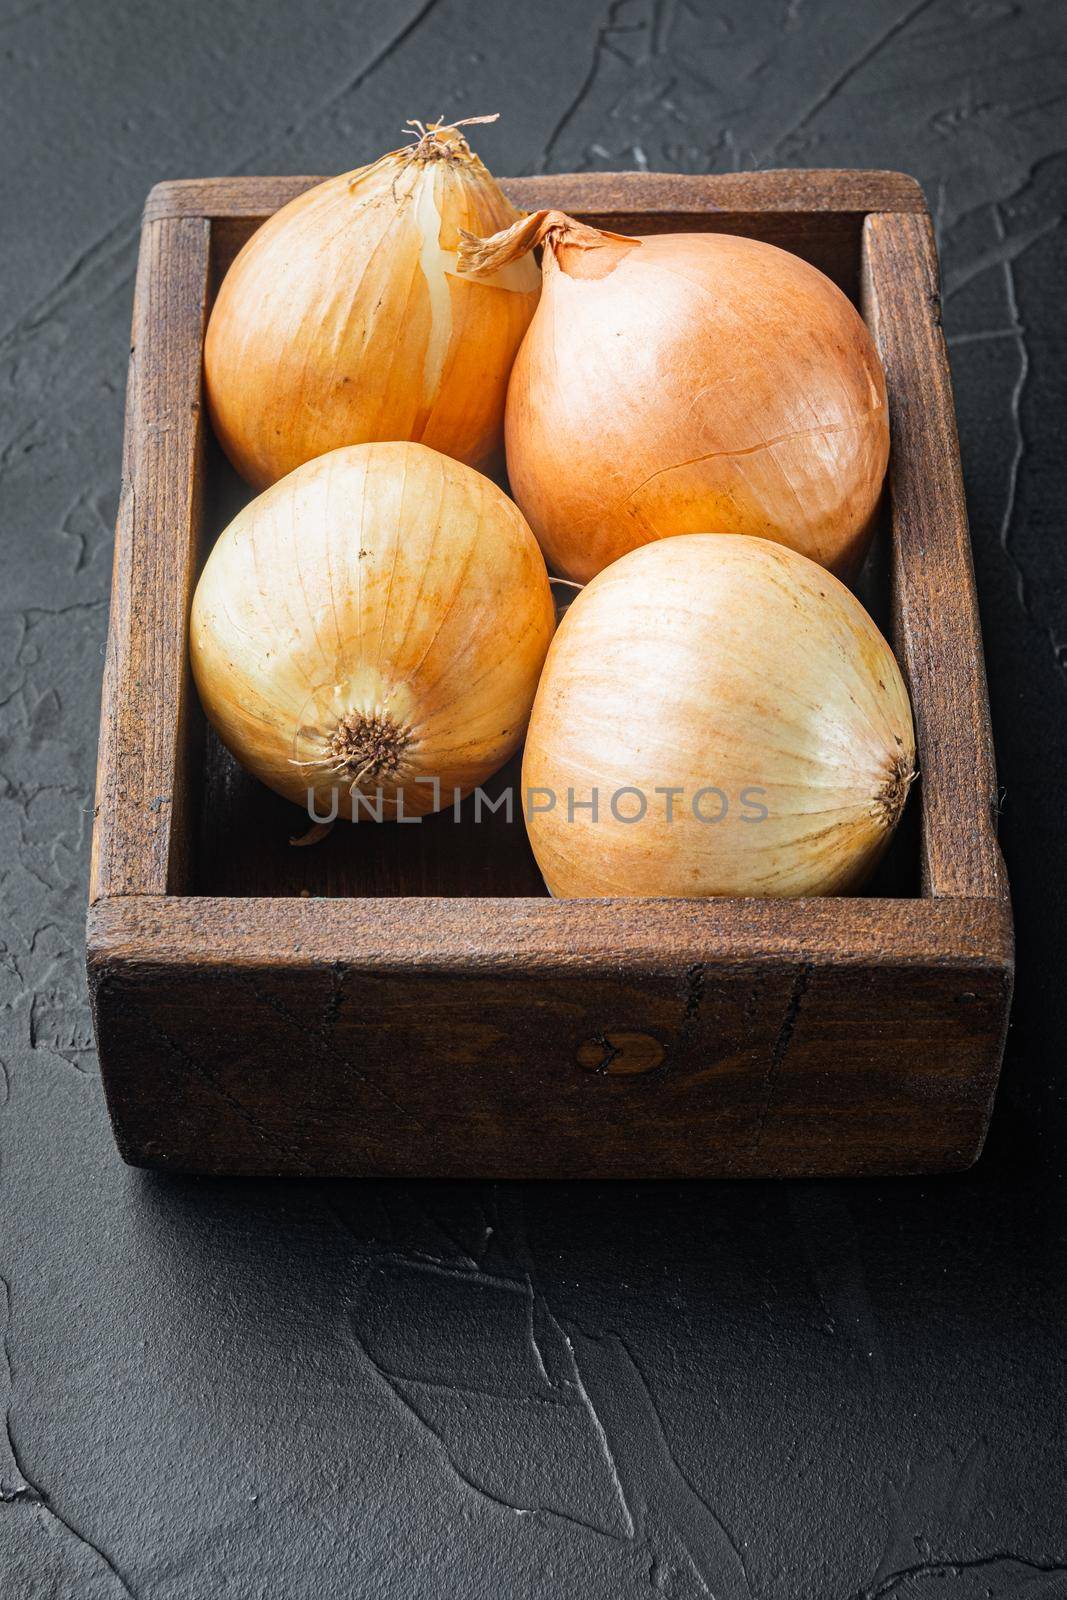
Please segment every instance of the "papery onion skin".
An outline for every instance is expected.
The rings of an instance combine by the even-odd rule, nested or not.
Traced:
[[[312,793],[316,815],[352,817],[351,795],[356,790],[358,820],[375,815],[357,797],[382,795],[382,821],[397,817],[398,801],[409,818],[451,804],[455,788],[466,794],[500,767],[520,744],[554,625],[554,608],[543,558],[520,512],[496,485],[471,469],[415,443],[354,446],[315,458],[249,504],[223,532],[209,556],[194,596],[190,629],[192,668],[203,706],[221,739],[243,765],[272,789],[303,806]]]
[[[466,241],[461,256],[471,270],[490,270],[536,241],[545,242],[542,302],[516,358],[508,393],[506,436],[509,483],[555,572],[585,582],[626,551],[658,538],[693,532],[745,533],[787,544],[846,578],[858,569],[872,532],[888,457],[889,433],[884,375],[870,333],[848,298],[813,265],[770,244],[725,234],[673,234],[623,241],[551,212],[532,215],[493,241]]]
[[[211,314],[205,341],[205,387],[214,430],[237,471],[258,490],[328,450],[360,442],[415,440],[481,469],[502,461],[504,404],[510,367],[537,302],[541,274],[532,259],[521,260],[480,283],[458,275],[455,256],[461,228],[485,231],[508,226],[519,216],[455,128],[442,128],[407,148],[313,188],[278,211],[245,244],[225,276]]]
[[[628,554],[583,590],[562,621],[546,661],[527,735],[522,778],[530,841],[549,890],[556,896],[808,896],[846,893],[859,887],[880,858],[900,817],[914,773],[914,734],[907,692],[890,648],[851,591],[820,567],[779,544],[740,536],[694,535],[662,541]],[[612,814],[611,799],[624,789],[638,789],[648,804],[643,821],[621,822]],[[640,799],[627,795],[616,802],[623,815],[639,815]],[[598,820],[583,808],[598,790]],[[662,789],[682,790],[670,801]]]

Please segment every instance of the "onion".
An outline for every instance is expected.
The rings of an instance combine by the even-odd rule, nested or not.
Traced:
[[[553,211],[535,213],[489,240],[466,239],[459,255],[463,270],[495,273],[538,243],[545,243],[543,297],[512,371],[506,414],[507,463],[512,489],[553,569],[584,582],[625,552],[658,538],[697,531],[748,534],[781,542],[844,575],[858,567],[871,531],[887,462],[888,428],[884,377],[868,329],[845,295],[811,264],[769,244],[724,234],[673,234],[638,239],[602,233]]]
[[[385,818],[426,814],[481,783],[509,757],[521,741],[554,625],[553,603],[542,556],[520,512],[494,484],[471,469],[418,444],[392,443],[344,448],[311,461],[248,505],[223,532],[207,560],[195,594],[191,622],[191,664],[204,709],[224,744],[260,780],[298,804],[314,800],[314,814]]]
[[[486,231],[507,226],[519,217],[455,125],[419,125],[418,143],[315,187],[275,213],[246,243],[224,279],[210,318],[205,345],[206,391],[215,431],[236,469],[256,488],[265,487],[306,461],[340,446],[379,440],[415,440],[477,467],[493,466],[502,453],[504,403],[510,367],[537,302],[541,275],[532,259],[520,260],[479,282],[457,276],[456,253],[461,229]]]
[[[552,894],[563,896],[796,896],[840,893],[858,887],[881,855],[901,814],[914,773],[914,737],[907,693],[889,647],[852,592],[818,565],[775,543],[735,536],[698,535],[668,540],[633,551],[593,581],[571,604],[549,652],[531,717],[522,771],[527,823],[535,855]]]

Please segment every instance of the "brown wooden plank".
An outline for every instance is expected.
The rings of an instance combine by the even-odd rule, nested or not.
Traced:
[[[182,763],[185,704],[191,692],[186,653],[186,619],[195,569],[195,548],[201,493],[204,423],[200,401],[201,359],[208,287],[209,223],[195,216],[149,222],[143,229],[135,293],[122,482],[102,704],[91,895],[158,894],[184,883],[189,824],[176,774]]]
[[[91,942],[91,986],[105,1060],[108,1100],[120,1145],[128,1160],[201,1171],[533,1177],[737,1176],[917,1171],[967,1165],[981,1148],[1000,1053],[1010,980],[997,901],[886,903],[831,902],[787,908],[775,903],[462,902],[240,903],[135,899],[97,906]],[[841,922],[859,932],[863,948],[840,945]],[[965,954],[948,953],[966,928],[971,943]]]
[[[702,212],[714,208],[741,213],[806,212],[822,213],[925,212],[926,204],[920,185],[907,174],[880,170],[784,169],[773,171],[700,175],[641,173],[552,174],[499,180],[507,196],[521,209],[549,206],[592,213]],[[245,177],[170,180],[151,189],[144,212],[146,221],[183,216],[264,218],[323,179],[309,176]]]
[[[893,580],[897,651],[908,680],[915,714],[922,783],[924,891],[936,895],[1007,895],[1007,885],[996,835],[997,791],[982,643],[949,367],[941,326],[938,264],[932,224],[926,215],[869,216],[863,231],[863,304],[886,370],[892,442],[889,485],[893,532]]]
[[[581,207],[576,196],[563,195],[558,197],[559,204],[590,225],[635,235],[685,231],[736,234],[759,239],[802,256],[837,283],[855,301],[859,293],[860,234],[864,212],[766,211],[716,209],[682,210],[663,209],[614,211]],[[264,220],[265,216],[223,216],[212,221],[212,262],[213,282],[217,288],[234,257]],[[541,197],[535,191],[524,198],[527,208],[539,205]]]
[[[523,210],[548,205],[583,212],[639,213],[645,215],[659,211],[696,214],[709,209],[765,215],[783,212],[816,214],[926,211],[923,190],[914,178],[897,172],[823,169],[781,169],[768,171],[694,175],[659,173],[603,173],[549,174],[501,181],[512,203]]]
[[[374,968],[531,970],[546,963],[555,970],[597,964],[676,974],[694,963],[834,961],[843,965],[883,961],[904,965],[992,966],[1010,973],[1013,955],[1010,913],[1002,900],[952,899],[879,900],[852,898],[801,900],[558,900],[526,898],[484,900],[410,897],[375,899],[242,899],[172,896],[108,900],[92,909],[89,955],[96,966],[120,961],[142,965],[181,962],[212,968],[258,965],[307,969],[335,962]]]
[[[807,258],[855,299],[858,295],[859,231],[865,214],[884,210],[923,211],[926,203],[916,180],[896,172],[789,171],[703,175],[631,173],[556,174],[501,180],[504,190],[519,209],[558,206],[592,224],[636,235],[685,230],[735,233],[762,239]],[[269,214],[322,179],[245,177],[232,179],[181,180],[157,186],[149,195],[145,216],[199,214],[213,217],[213,269],[218,282],[238,251]]]

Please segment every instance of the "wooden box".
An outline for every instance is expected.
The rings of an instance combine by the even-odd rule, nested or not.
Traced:
[[[864,595],[889,632],[913,695],[921,772],[904,825],[868,897],[811,901],[553,900],[546,896],[518,817],[473,827],[441,816],[415,828],[340,825],[320,847],[292,851],[287,836],[307,820],[240,771],[207,728],[190,681],[186,630],[191,594],[207,547],[246,496],[211,439],[200,394],[205,319],[222,272],[258,222],[317,179],[245,178],[164,183],[147,200],[135,300],[122,494],[103,703],[88,945],[89,974],[104,1082],[119,1149],[130,1163],[203,1172],[512,1177],[650,1177],[905,1173],[965,1168],[980,1154],[1001,1058],[1013,976],[1009,896],[996,838],[996,788],[980,636],[931,223],[919,187],[896,173],[815,171],[687,177],[642,174],[538,177],[503,185],[518,207],[558,206],[621,232],[725,230],[771,240],[812,260],[857,300],[875,335],[888,376],[893,447],[883,537]]]

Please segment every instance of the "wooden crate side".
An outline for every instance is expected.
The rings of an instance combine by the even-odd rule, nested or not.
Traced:
[[[762,172],[695,175],[664,173],[604,173],[554,174],[498,180],[507,195],[521,210],[548,205],[599,213],[703,212],[717,209],[741,213],[796,212],[830,213],[925,212],[926,202],[920,185],[911,176],[887,170],[784,169]],[[324,179],[316,176],[244,176],[165,181],[149,192],[144,213],[147,221],[182,216],[263,218]]]
[[[949,366],[941,325],[938,263],[931,221],[923,215],[869,216],[863,232],[863,304],[886,370],[892,441],[889,480],[892,526],[895,645],[909,684],[916,721],[922,786],[922,847],[924,891],[934,895],[1008,896],[1006,878],[996,835],[997,790],[981,634]]]
[[[272,968],[308,971],[337,962],[371,969],[554,971],[590,965],[683,975],[692,965],[731,961],[783,963],[837,961],[843,965],[992,966],[1011,974],[1013,954],[1010,912],[1003,901],[968,898],[904,899],[656,899],[433,898],[394,896],[373,899],[167,896],[159,898],[116,898],[96,905],[89,920],[90,964],[189,965],[208,970]]]
[[[184,883],[188,819],[178,775],[190,682],[186,646],[186,622],[195,569],[205,427],[200,398],[202,349],[208,288],[209,222],[194,217],[150,221],[143,230],[135,294],[123,465],[102,703],[90,896],[160,894]]]
[[[860,241],[863,213],[786,211],[686,210],[609,211],[586,208],[564,195],[558,204],[589,225],[638,236],[680,231],[726,233],[759,239],[802,256],[831,278],[852,300],[858,300]],[[219,284],[238,252],[266,218],[262,216],[224,216],[212,220],[213,282]],[[533,208],[545,197],[537,190],[526,197],[525,208]]]
[[[505,192],[519,210],[558,206],[592,224],[637,235],[681,230],[727,232],[761,238],[808,258],[854,298],[858,295],[859,232],[865,215],[881,210],[925,210],[925,199],[915,180],[900,173],[800,170],[760,173],[697,175],[632,173],[554,174],[500,181]],[[204,215],[213,219],[214,272],[221,279],[237,252],[266,217],[321,178],[248,178],[184,180],[158,185],[149,195],[145,216]]]
[[[299,901],[130,898],[100,903],[90,919],[90,977],[106,1087],[118,1143],[128,1161],[202,1171],[555,1177],[718,1176],[904,1172],[964,1166],[980,1151],[1002,1050],[1011,985],[1011,929],[1003,902],[974,900],[773,902]]]
[[[167,942],[160,914],[177,903],[141,900],[98,906],[90,976],[109,1104],[120,1148],[130,1162],[210,1172],[497,1177],[656,1177],[909,1172],[966,1166],[980,1151],[1001,1049],[1010,978],[994,924],[979,932],[975,901],[968,908],[976,954],[923,960],[920,940],[900,958],[876,944],[872,919],[865,949],[846,959],[809,938],[788,952],[773,948],[772,917],[727,954],[725,932],[707,943],[708,959],[689,961],[699,945],[652,953],[636,906],[609,959],[604,914],[591,951],[548,939],[552,902],[522,930],[540,925],[541,944],[521,943],[506,911],[491,934],[477,928],[477,903],[420,929],[412,902],[388,904],[396,922],[375,946],[362,909],[346,945],[341,916],[321,939],[307,917],[296,939],[263,954],[268,901],[255,903],[248,942],[202,902],[178,902],[185,927]],[[194,905],[201,911],[200,960],[189,960]],[[435,954],[419,961],[414,943]],[[397,931],[406,916],[408,945]]]

